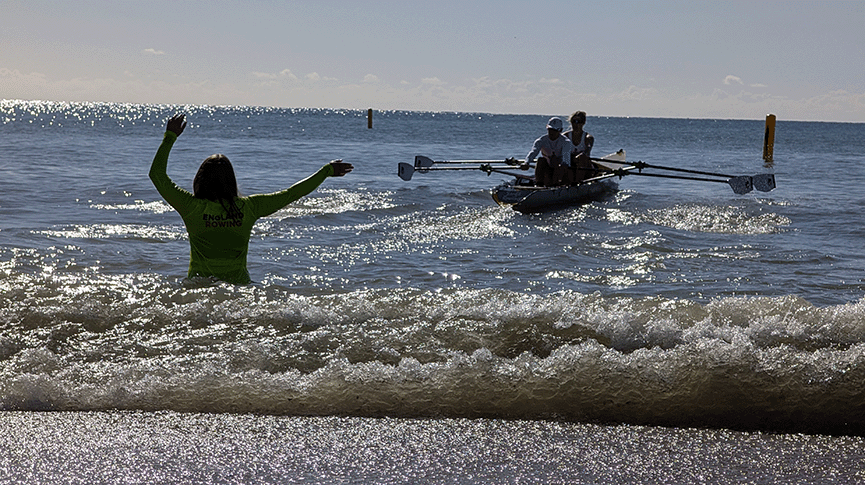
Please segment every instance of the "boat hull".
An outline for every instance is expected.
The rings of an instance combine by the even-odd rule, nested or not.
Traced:
[[[608,171],[600,175],[583,181],[577,185],[553,187],[541,187],[521,185],[517,184],[517,180],[497,186],[492,191],[492,197],[499,205],[511,207],[515,210],[526,213],[533,212],[539,212],[562,206],[582,204],[598,199],[608,193],[615,191],[618,187],[618,179],[626,172],[637,168],[624,162],[626,158],[624,149],[598,159],[592,159],[600,171]]]
[[[492,197],[499,205],[512,207],[516,211],[527,213],[540,212],[558,207],[588,203],[618,189],[617,178],[611,176],[572,186],[550,187],[520,186],[511,182],[502,184],[492,189],[491,193]]]

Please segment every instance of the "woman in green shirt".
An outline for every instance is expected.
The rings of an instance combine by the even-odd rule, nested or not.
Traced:
[[[154,158],[149,175],[159,193],[181,216],[188,231],[190,246],[190,262],[187,277],[214,277],[233,284],[247,284],[251,282],[247,267],[248,246],[252,228],[257,219],[271,214],[313,191],[329,176],[342,176],[352,171],[353,166],[340,160],[333,161],[325,165],[314,174],[284,190],[269,194],[259,194],[246,197],[239,196],[235,175],[230,162],[224,155],[214,155],[204,160],[194,179],[192,193],[177,186],[166,173],[170,149],[186,127],[185,115],[176,115],[168,120],[163,140]]]

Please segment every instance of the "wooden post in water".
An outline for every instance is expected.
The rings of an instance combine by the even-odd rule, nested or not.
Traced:
[[[368,110],[367,116],[368,114],[368,129],[372,129],[373,126],[372,117],[373,110],[370,108]]]
[[[766,123],[763,150],[763,160],[771,163],[773,160],[774,136],[776,120],[776,116],[773,114],[768,114],[766,117]]]

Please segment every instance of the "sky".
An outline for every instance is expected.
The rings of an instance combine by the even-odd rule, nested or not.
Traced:
[[[784,120],[865,122],[865,0],[854,1],[575,1],[571,2],[439,0],[435,1],[345,0],[284,1],[0,0],[0,99],[163,104],[234,105],[566,115],[579,108],[592,116],[749,119],[763,119],[769,112]]]

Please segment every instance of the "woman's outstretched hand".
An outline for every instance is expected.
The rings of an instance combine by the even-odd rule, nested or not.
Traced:
[[[352,171],[353,169],[353,165],[349,163],[346,163],[341,160],[334,160],[329,163],[333,167],[334,171],[333,176],[342,176]]]
[[[186,126],[185,115],[181,114],[178,114],[173,116],[168,120],[166,130],[175,133],[178,137],[183,132]]]

